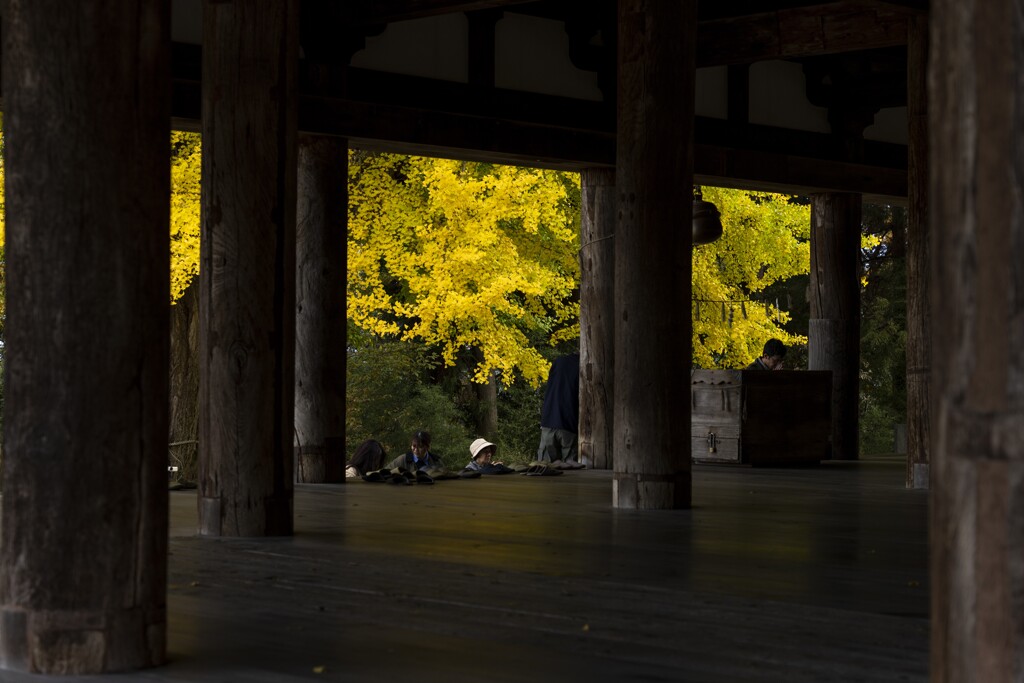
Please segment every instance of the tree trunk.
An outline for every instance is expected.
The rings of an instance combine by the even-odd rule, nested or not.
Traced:
[[[195,482],[197,478],[199,408],[199,344],[198,277],[191,282],[177,302],[171,306],[171,338],[169,448],[171,465],[179,467],[177,478],[184,481]]]
[[[295,383],[295,444],[297,481],[309,483],[344,483],[344,465],[346,326],[347,144],[344,139],[306,136],[301,139],[299,151],[296,268],[297,277]]]
[[[928,25],[927,16],[910,17],[908,48],[908,114],[909,124],[908,211],[906,277],[907,332],[906,343],[907,432],[907,461],[906,484],[908,488],[925,489],[929,488],[930,446],[930,392],[929,379],[931,361],[929,292],[930,288],[928,202],[928,166],[927,81]]]
[[[832,458],[850,460],[858,459],[859,441],[859,375],[860,321],[859,272],[861,201],[860,194],[831,193],[812,196],[811,247],[809,346],[808,370],[831,370],[832,376]]]
[[[614,169],[586,169],[581,173],[582,199],[580,266],[580,356],[581,360],[579,433],[579,451],[582,461],[592,468],[612,469],[613,460],[614,286],[616,209],[615,178]]]
[[[296,126],[295,86],[298,48],[297,3],[274,0],[252,0],[248,2],[204,2],[202,137],[201,326],[199,531],[203,535],[256,536],[292,534],[295,294]]]
[[[931,325],[932,361],[931,676],[936,683],[971,681],[998,683],[1024,680],[1024,561],[1024,328],[1021,313],[1024,296],[1024,227],[1020,169],[1024,167],[1024,121],[1022,117],[1024,55],[1019,48],[1024,39],[1018,4],[1004,0],[937,0],[932,5],[932,46],[930,82],[931,216],[931,319],[942,324]]]
[[[478,403],[478,410],[476,414],[476,421],[477,435],[493,442],[497,437],[498,422],[497,399],[497,382],[492,374],[486,384],[473,383]]]
[[[98,674],[163,664],[166,648],[168,316],[169,189],[169,2],[132,2],[37,0],[4,3],[3,87],[6,179],[7,353],[4,474],[0,560],[0,667],[49,674]]]
[[[614,454],[613,505],[621,508],[666,509],[689,507],[691,499],[690,414],[689,392],[684,389],[691,362],[691,230],[692,144],[695,68],[696,4],[622,0],[618,4],[618,106],[616,188],[619,199],[615,249]]]

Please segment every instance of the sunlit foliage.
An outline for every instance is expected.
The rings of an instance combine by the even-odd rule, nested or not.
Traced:
[[[438,159],[352,152],[349,160],[348,315],[355,324],[380,336],[439,346],[444,364],[453,365],[461,348],[475,347],[483,354],[473,379],[484,382],[496,370],[507,384],[518,373],[533,385],[545,380],[549,364],[529,340],[540,330],[551,343],[578,336],[578,176],[551,171]]]
[[[196,133],[173,131],[171,135],[171,186],[170,231],[171,246],[170,285],[172,303],[178,300],[199,270],[200,232],[200,201],[201,151],[200,136]]]
[[[721,213],[724,231],[720,239],[710,244],[696,246],[693,251],[693,361],[696,367],[743,367],[759,356],[765,341],[773,336],[789,344],[805,342],[807,338],[788,333],[783,325],[789,320],[789,313],[774,302],[759,296],[770,284],[809,272],[810,207],[784,195],[708,187],[703,187],[703,197],[716,205]]]

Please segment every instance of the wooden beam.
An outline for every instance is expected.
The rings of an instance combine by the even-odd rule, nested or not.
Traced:
[[[302,131],[339,135],[375,145],[376,140],[385,148],[450,150],[438,156],[461,156],[465,153],[483,154],[493,160],[544,167],[607,166],[614,164],[614,134],[610,131],[597,131],[410,108],[308,96],[300,98],[299,126]]]
[[[847,162],[803,157],[796,154],[761,152],[699,144],[695,145],[694,173],[697,180],[703,184],[799,194],[826,192],[858,192],[871,199],[899,203],[905,200],[907,189],[906,170]]]
[[[265,56],[298,53],[298,13],[295,3],[262,0],[244,3],[207,3],[204,7],[204,56],[202,143],[200,322],[199,534],[205,536],[290,536],[292,529],[295,299],[296,125],[295,85],[296,61],[287,58],[269,59]]]
[[[460,114],[302,94],[299,99],[299,128],[301,132],[346,137],[358,148],[576,171],[594,167],[613,167],[615,163],[615,139],[611,130]],[[830,135],[751,125],[740,127],[697,117],[694,174],[707,184],[800,193],[837,191],[858,192],[871,197],[901,201],[907,196],[906,149],[900,145],[866,142],[866,161],[857,164],[828,154],[833,142]],[[177,128],[192,129],[198,116],[198,83],[175,82],[173,118]]]
[[[616,193],[614,168],[592,168],[581,171],[580,278],[580,350],[579,457],[591,469],[611,469],[613,465],[614,439],[614,275],[615,250],[614,237],[618,204]]]
[[[767,12],[738,17],[703,21],[698,28],[697,63],[699,67],[747,63],[765,60],[821,55],[905,45],[907,41],[908,16],[906,10],[873,3],[842,1],[813,6]]]
[[[498,9],[527,3],[534,0],[361,0],[344,3],[348,16],[347,21],[355,25],[385,23],[460,12],[470,12],[488,9]]]
[[[690,367],[691,316],[687,314],[665,315],[665,311],[687,312],[691,304],[691,231],[672,229],[692,211],[689,190],[693,180],[694,40],[696,29],[696,4],[623,0],[619,3],[618,98],[617,153],[614,191],[618,199],[614,252],[614,285],[613,508],[659,510],[690,508],[692,501],[692,465],[688,449],[680,446],[690,443],[690,396],[678,388],[679,378],[686,377]]]
[[[93,0],[70,3],[51,0],[24,4],[6,3],[3,22],[7,39],[3,56],[6,194],[6,290],[4,452],[0,506],[0,664],[2,681],[22,679],[11,671],[73,676],[159,666],[165,662],[168,528],[167,447],[169,316],[168,1],[136,1],[117,4]]]
[[[929,218],[929,178],[927,65],[928,61],[928,17],[913,19],[910,32],[908,75],[908,205],[906,279],[906,371],[907,463],[906,484],[908,488],[925,489],[930,487],[931,447],[932,440],[931,429],[931,329],[932,325],[930,295],[932,277],[930,259],[931,228]]]
[[[859,410],[860,318],[859,280],[860,266],[859,255],[862,197],[855,193],[825,193],[812,195],[811,220],[810,317],[808,331],[808,370],[829,370],[832,374],[832,460],[857,460],[859,453]]]
[[[299,140],[297,184],[296,249],[295,431],[296,481],[307,483],[344,483],[344,455],[346,354],[337,352],[346,345],[346,290],[336,285],[346,278],[348,145],[344,139],[324,136],[302,136]]]

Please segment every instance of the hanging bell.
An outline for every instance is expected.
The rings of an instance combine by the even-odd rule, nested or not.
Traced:
[[[692,242],[695,246],[713,242],[722,236],[723,230],[720,214],[716,206],[712,203],[703,200],[701,191],[698,185],[694,198],[692,214]]]
[[[694,200],[693,205],[692,230],[692,241],[694,245],[708,244],[720,238],[724,234],[719,211],[713,203],[701,200]]]

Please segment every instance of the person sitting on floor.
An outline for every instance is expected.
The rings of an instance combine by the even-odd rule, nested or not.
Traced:
[[[514,470],[506,466],[500,462],[493,461],[496,451],[496,446],[482,438],[478,438],[472,442],[469,448],[471,459],[464,470],[480,472],[482,474],[505,474],[514,472]]]
[[[359,478],[369,473],[383,468],[387,457],[387,453],[379,441],[368,439],[358,445],[350,461],[346,466],[345,474],[346,478]]]
[[[410,451],[405,454],[394,459],[387,465],[390,470],[402,470],[410,472],[425,471],[443,471],[444,467],[441,458],[429,451],[431,440],[430,433],[423,431],[418,431],[413,434],[411,441]]]

